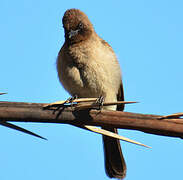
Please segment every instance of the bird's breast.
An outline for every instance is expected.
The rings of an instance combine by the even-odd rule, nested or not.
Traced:
[[[61,62],[58,68],[60,69],[60,74],[59,78],[65,89],[72,95],[76,94],[80,97],[97,97],[101,95],[105,96],[109,91],[109,90],[115,94],[117,93],[121,79],[120,67],[117,61],[114,53],[110,51],[107,47],[103,47],[98,44],[91,44],[89,45],[72,47],[69,51],[67,58],[57,60]]]

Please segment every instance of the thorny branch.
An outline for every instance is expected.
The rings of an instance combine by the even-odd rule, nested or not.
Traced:
[[[58,112],[53,113],[53,110],[43,110],[46,104],[37,103],[5,102],[0,102],[0,121],[7,122],[5,121],[14,122],[30,122],[53,123],[62,123],[74,125],[78,126],[83,125],[99,126],[103,126],[107,127],[108,126],[112,127],[125,129],[136,130],[148,133],[159,135],[175,137],[183,138],[183,119],[179,118],[183,113],[175,114],[170,116],[166,116],[136,113],[115,111],[95,110],[92,109],[76,110],[74,108],[70,107],[60,109]]]

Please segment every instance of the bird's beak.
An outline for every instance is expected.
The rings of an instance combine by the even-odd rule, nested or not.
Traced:
[[[79,30],[74,30],[70,29],[72,30],[68,33],[69,35],[69,39],[78,34]]]

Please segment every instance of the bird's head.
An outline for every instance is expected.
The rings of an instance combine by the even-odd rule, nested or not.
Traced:
[[[92,34],[94,31],[94,29],[86,14],[85,14],[81,11],[78,9],[70,9],[66,11],[63,17],[62,21],[65,33],[65,37],[66,41],[70,43],[71,44],[77,43],[88,39]]]

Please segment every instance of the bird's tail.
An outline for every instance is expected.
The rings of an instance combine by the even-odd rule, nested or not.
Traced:
[[[107,136],[103,136],[104,151],[105,165],[106,174],[111,178],[116,178],[123,179],[126,175],[126,165],[122,152],[119,140]],[[117,129],[111,128],[105,128],[106,130],[111,131],[117,133]]]

